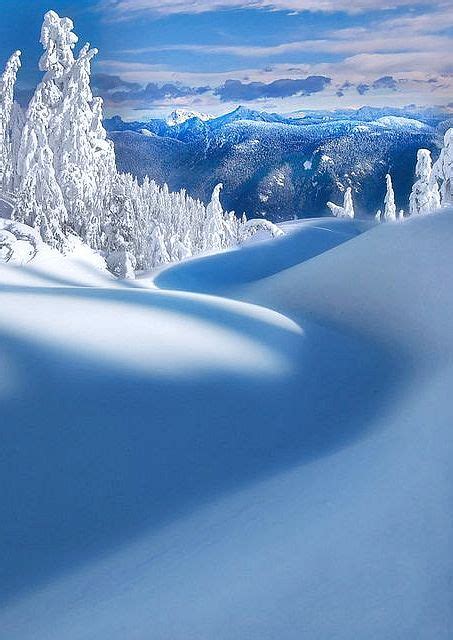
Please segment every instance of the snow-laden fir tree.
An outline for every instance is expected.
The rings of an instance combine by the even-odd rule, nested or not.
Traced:
[[[348,187],[345,192],[343,206],[336,205],[336,204],[331,202],[327,202],[327,205],[330,210],[335,217],[354,219],[355,214],[352,196],[352,191],[351,187]]]
[[[219,250],[225,246],[225,230],[224,215],[220,199],[220,193],[223,188],[223,184],[219,183],[214,189],[209,203],[206,208],[205,221],[203,232],[204,237],[203,240],[204,250]]]
[[[440,207],[440,195],[438,185],[433,175],[431,153],[428,149],[419,149],[417,155],[417,161],[415,173],[418,179],[413,185],[409,201],[409,209],[410,215],[428,214]]]
[[[17,220],[40,229],[42,237],[46,242],[63,251],[67,248],[67,233],[68,215],[56,169],[54,150],[59,153],[57,132],[61,130],[61,105],[65,88],[65,82],[74,62],[72,51],[78,38],[72,32],[72,22],[66,18],[61,19],[55,12],[51,11],[45,15],[40,41],[45,49],[39,63],[40,70],[46,73],[38,85],[28,107],[20,144],[17,171],[19,183],[19,195],[13,217]]]
[[[106,133],[102,125],[102,103],[100,98],[93,99],[90,87],[90,63],[97,50],[91,49],[87,43],[82,49],[66,77],[62,100],[58,110],[56,123],[60,126],[55,132],[55,139],[57,146],[55,153],[55,163],[68,214],[68,224],[82,239],[94,248],[100,248],[102,243],[100,237],[102,222],[101,213],[108,208],[112,190],[112,184],[116,171],[113,144],[106,140]]]
[[[64,202],[63,195],[56,176],[54,164],[54,155],[49,142],[48,133],[51,120],[51,102],[59,97],[54,93],[52,83],[48,82],[40,82],[32,98],[27,111],[25,124],[22,134],[18,157],[17,174],[19,183],[19,194],[13,214],[13,219],[39,229],[43,240],[52,246],[62,251],[67,248],[66,232],[67,228],[67,212]]]
[[[440,185],[441,204],[448,204],[453,202],[453,128],[451,128],[444,134],[444,145],[440,153],[438,160],[434,163],[433,170],[433,177]]]
[[[391,176],[388,173],[386,176],[386,194],[384,200],[384,210],[383,217],[384,221],[389,222],[397,220],[397,213],[394,193]]]
[[[63,199],[59,224],[64,236],[69,231],[74,232],[94,248],[101,248],[103,216],[110,203],[113,179],[116,173],[113,146],[106,138],[106,133],[102,125],[102,103],[100,98],[93,98],[90,87],[90,63],[97,50],[85,45],[75,60],[73,50],[78,39],[74,33],[72,21],[67,18],[61,18],[52,10],[45,15],[41,35],[41,43],[44,49],[39,66],[45,73],[42,83],[38,86],[27,113],[20,152],[28,162],[20,164],[18,174],[23,177],[17,215],[21,216],[24,206],[29,208],[31,204],[22,202],[26,196],[30,196],[29,169],[38,150],[34,149],[33,138],[28,131],[36,129],[36,120],[40,118],[41,136],[46,138],[47,156],[51,161],[53,171]],[[38,189],[34,192],[33,206],[37,205],[36,210],[41,208],[45,217],[56,218],[52,212],[47,213],[43,192]],[[29,214],[26,221],[36,223]],[[62,248],[58,240],[57,247]]]
[[[20,61],[21,51],[16,51],[9,59],[6,65],[3,73],[0,77],[0,188],[7,191],[12,189],[14,180],[14,160],[19,132],[17,128],[21,124],[18,120],[18,106],[14,104],[14,88],[18,71],[21,65]]]

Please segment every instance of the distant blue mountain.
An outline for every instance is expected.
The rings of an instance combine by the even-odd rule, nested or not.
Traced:
[[[380,109],[365,107],[356,111],[317,111],[297,112],[286,116],[255,111],[240,106],[233,112],[211,119],[190,114],[169,120],[155,119],[145,121],[125,122],[117,116],[106,121],[105,125],[115,145],[118,167],[141,178],[148,174],[160,183],[167,182],[171,189],[186,188],[190,194],[207,201],[213,188],[219,181],[224,183],[223,202],[228,209],[253,217],[261,215],[275,221],[298,217],[311,217],[327,214],[326,201],[331,200],[341,202],[344,188],[352,186],[357,213],[364,216],[374,214],[382,205],[385,189],[385,173],[390,172],[394,180],[398,207],[406,208],[412,183],[417,149],[429,148],[436,158],[446,113],[430,109]]]

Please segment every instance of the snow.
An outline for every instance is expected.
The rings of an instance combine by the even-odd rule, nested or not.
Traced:
[[[187,121],[191,119],[196,118],[204,122],[208,121],[215,118],[215,116],[210,115],[194,111],[190,111],[182,109],[175,109],[169,116],[166,121],[168,126],[176,126],[182,124]]]
[[[331,202],[327,202],[327,206],[335,217],[342,218],[349,218],[353,219],[355,216],[354,206],[352,196],[352,191],[351,187],[347,187],[345,191],[344,196],[343,206],[337,205]]]
[[[411,118],[396,116],[387,115],[377,119],[376,122],[378,124],[386,127],[400,129],[398,128],[404,129],[413,128],[411,129],[424,130],[429,129],[429,126],[422,122]]]
[[[414,184],[411,192],[409,201],[410,207],[410,215],[414,215],[427,214],[437,210],[440,206],[441,202],[440,194],[437,182],[433,179],[431,153],[426,149],[419,149],[417,155],[417,161],[415,173],[418,179]]]
[[[384,200],[384,206],[383,219],[388,222],[396,221],[397,217],[396,211],[395,196],[393,188],[392,180],[390,174],[386,174],[386,194]]]
[[[285,223],[285,237],[182,263],[130,284],[118,282],[92,266],[68,266],[68,258],[38,255],[28,266],[0,265],[0,343],[2,435],[1,472],[2,494],[2,586],[0,627],[7,640],[146,640],[246,639],[411,638],[448,640],[453,634],[451,591],[453,409],[450,400],[453,377],[453,293],[450,285],[453,209],[414,218],[397,225],[373,225],[356,220],[328,219]]]

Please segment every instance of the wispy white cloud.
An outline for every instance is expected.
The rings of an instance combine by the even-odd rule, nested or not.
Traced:
[[[100,6],[111,16],[123,19],[131,19],[144,12],[163,15],[182,13],[189,14],[203,13],[221,10],[227,10],[247,8],[252,9],[261,9],[273,11],[285,11],[296,13],[303,11],[322,12],[336,12],[340,11],[353,14],[377,9],[376,0],[102,0]],[[379,10],[392,9],[397,7],[414,5],[414,0],[382,0],[379,4]],[[439,0],[438,5],[449,5],[445,0]]]
[[[349,29],[342,32],[334,32],[329,34],[329,38],[313,39],[267,46],[241,45],[187,44],[157,45],[133,49],[122,50],[120,54],[131,55],[140,55],[149,53],[170,51],[222,55],[249,58],[270,58],[297,53],[315,52],[319,54],[329,54],[333,53],[344,54],[363,53],[371,51],[381,52],[437,50],[441,51],[446,50],[452,46],[452,39],[447,36],[397,33],[395,39],[388,37],[388,32],[371,32],[367,30],[355,29]]]

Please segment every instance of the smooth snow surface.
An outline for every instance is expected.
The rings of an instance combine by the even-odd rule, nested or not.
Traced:
[[[330,219],[287,223],[284,237],[180,264],[127,285],[94,268],[88,256],[76,262],[39,253],[28,266],[0,266],[0,398],[2,433],[0,480],[2,489],[0,637],[12,640],[212,640],[450,639],[453,635],[452,585],[453,407],[450,399],[453,380],[453,301],[452,274],[453,211],[446,210],[396,224],[368,225],[352,220]]]

